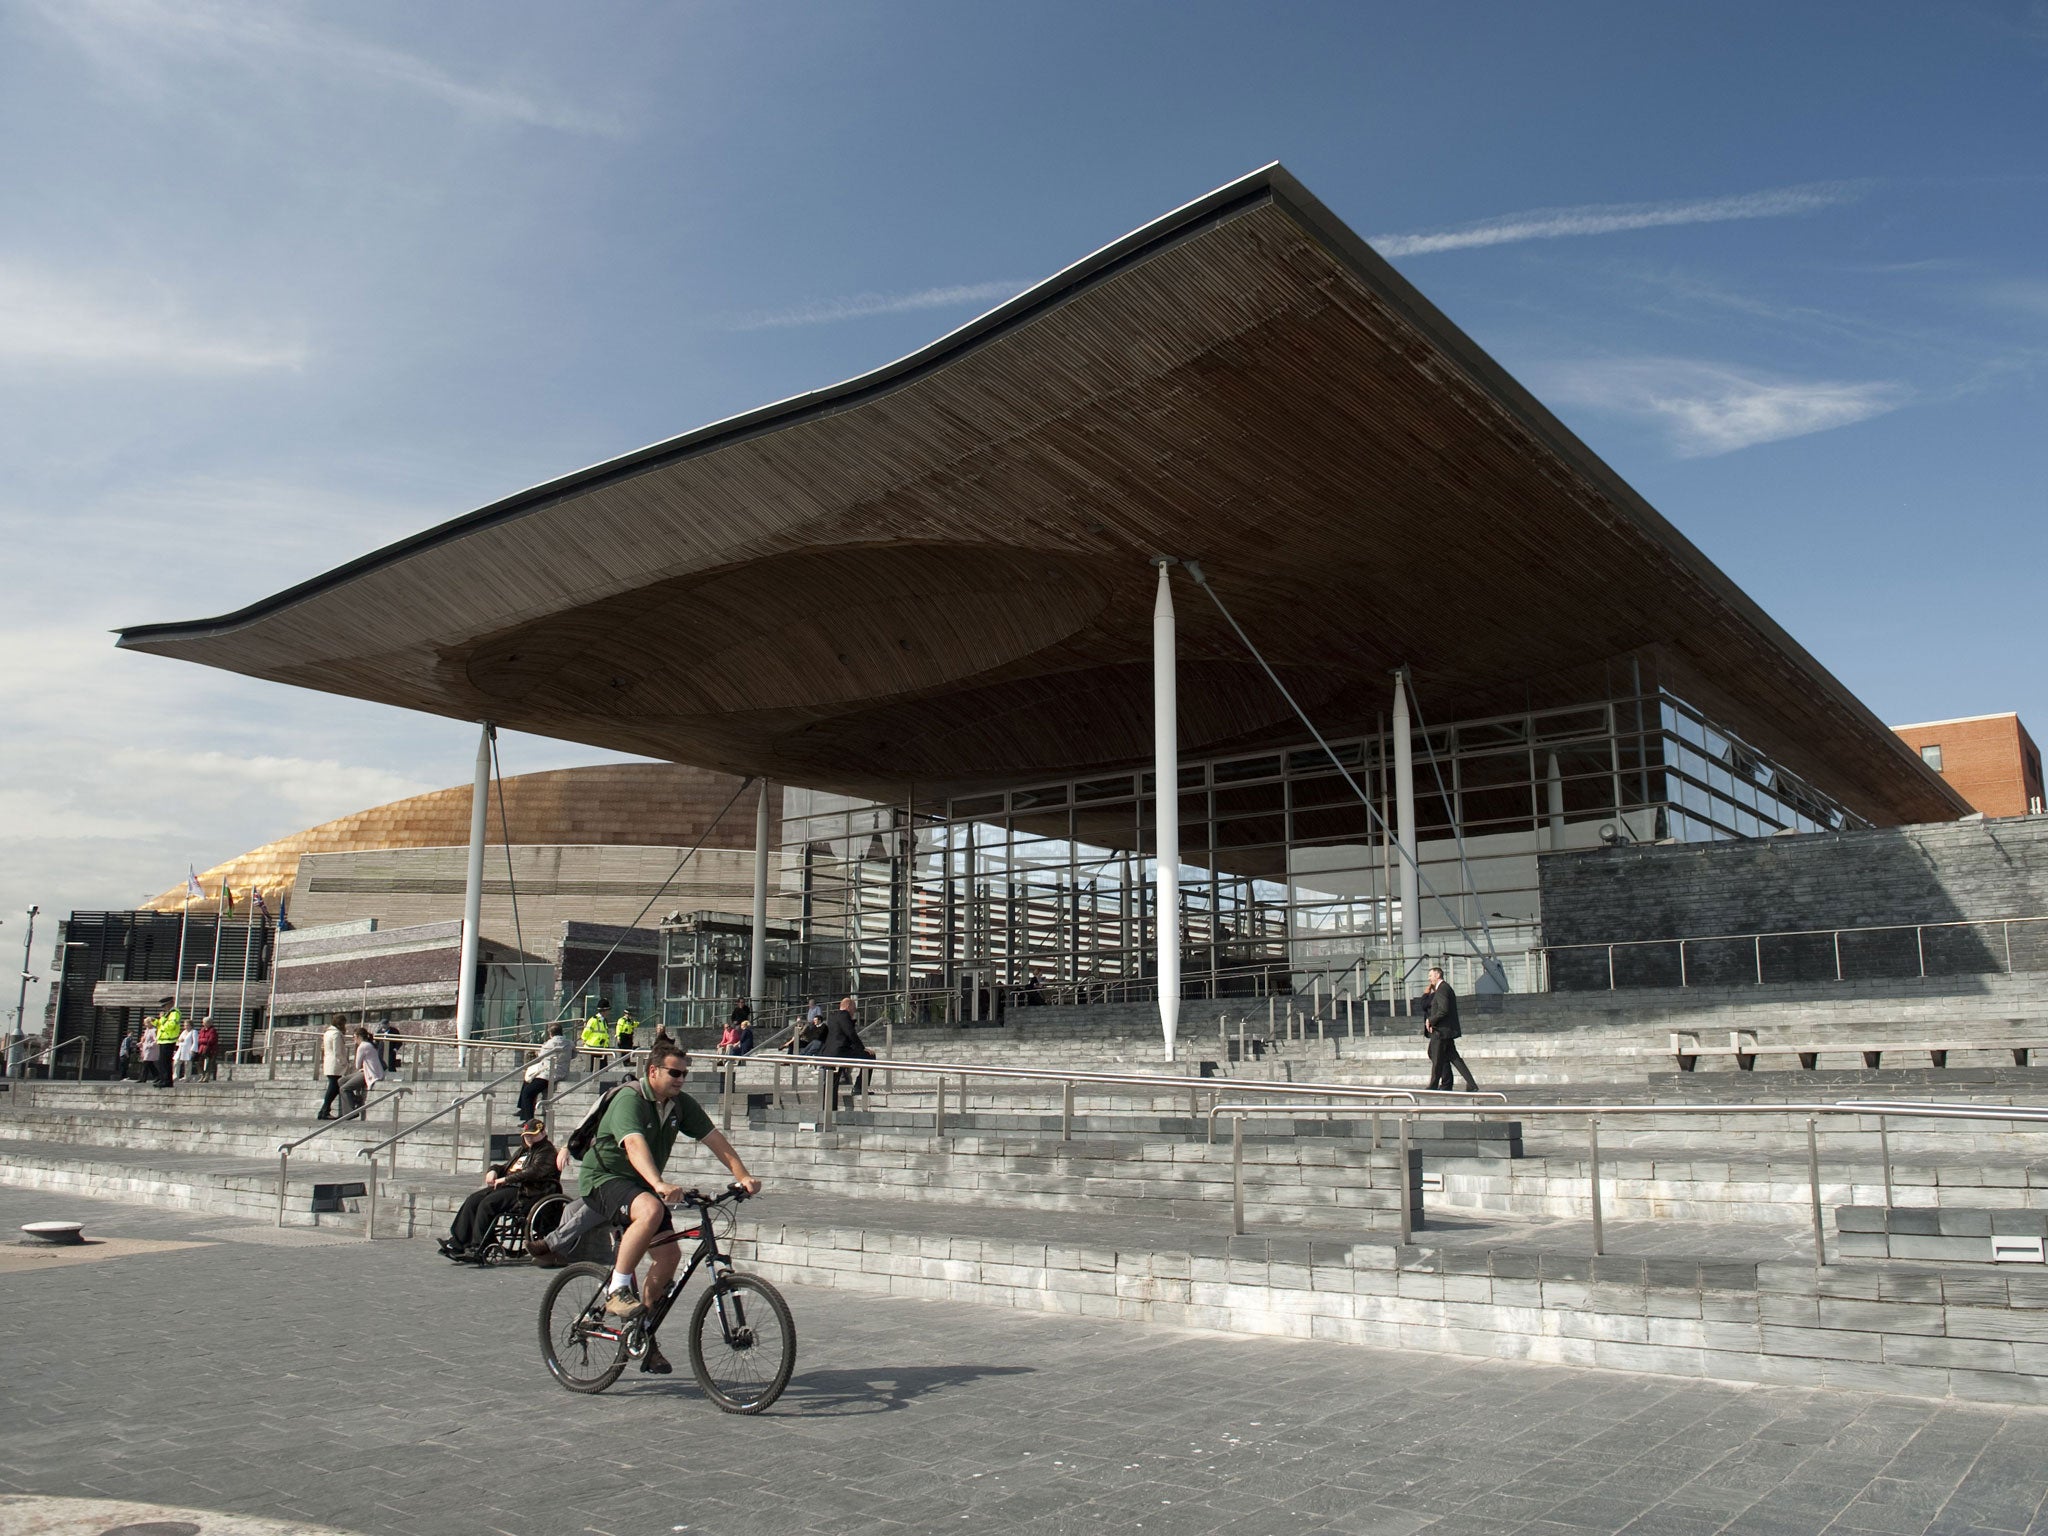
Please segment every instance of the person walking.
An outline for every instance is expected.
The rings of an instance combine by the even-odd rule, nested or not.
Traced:
[[[859,1034],[854,999],[850,996],[842,999],[839,1007],[825,1027],[825,1034],[819,1054],[820,1058],[871,1060],[874,1054],[866,1047]],[[866,1096],[868,1072],[842,1069],[833,1073],[833,1108],[838,1109],[838,1090],[842,1082],[850,1084],[850,1094]]]
[[[161,1058],[161,1047],[157,1031],[158,1020],[153,1016],[145,1020],[140,1038],[139,1047],[141,1065],[142,1081],[145,1086],[156,1086]]]
[[[359,1026],[356,1032],[357,1043],[354,1054],[353,1071],[340,1083],[349,1107],[342,1118],[362,1118],[366,1099],[388,1074],[383,1058],[372,1032],[367,1026]]]
[[[539,1102],[553,1091],[553,1087],[567,1078],[575,1051],[560,1022],[549,1024],[545,1040],[523,1073],[515,1118],[523,1124],[536,1119]]]
[[[193,1067],[195,1076],[206,1081],[217,1080],[218,1033],[210,1015],[202,1018],[196,1034]]]
[[[173,999],[167,998],[163,1001],[173,1005],[159,1017],[156,1032],[158,1047],[158,1086],[167,1090],[172,1084],[174,1059],[183,1029],[183,1017]]]
[[[130,1069],[139,1048],[139,1039],[137,1033],[131,1028],[122,1035],[117,1045],[116,1080],[126,1082],[129,1078]]]
[[[1429,1053],[1432,1066],[1428,1088],[1433,1091],[1452,1091],[1453,1069],[1463,1077],[1467,1092],[1477,1092],[1477,1085],[1455,1043],[1462,1034],[1455,992],[1445,980],[1441,968],[1431,966],[1425,991],[1426,1006],[1424,1032],[1429,1042]]]
[[[332,1110],[341,1093],[341,1079],[348,1070],[347,1050],[342,1029],[338,1019],[331,1017],[319,1040],[320,1070],[325,1079],[326,1087],[325,1096],[316,1119],[327,1120],[334,1118]]]

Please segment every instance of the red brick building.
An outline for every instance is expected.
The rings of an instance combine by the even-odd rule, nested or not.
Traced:
[[[2003,817],[2042,812],[2044,791],[2040,751],[2015,713],[2008,712],[1893,727],[1897,734],[1977,810],[1989,816]]]

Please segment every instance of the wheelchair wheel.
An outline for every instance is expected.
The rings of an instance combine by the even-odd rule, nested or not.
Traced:
[[[527,1245],[537,1238],[545,1238],[559,1225],[569,1206],[568,1198],[560,1194],[543,1197],[529,1208],[525,1224],[524,1238]]]

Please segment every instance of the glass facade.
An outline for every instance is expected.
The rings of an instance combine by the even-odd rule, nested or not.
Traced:
[[[1400,876],[1386,826],[1394,821],[1390,736],[1384,733],[1182,764],[1178,792],[1182,847],[1178,925],[1186,996],[1229,996],[1337,985],[1346,995],[1386,995],[1415,966],[1440,957],[1498,953],[1512,988],[1540,987],[1537,855],[1622,841],[1701,841],[1860,825],[1843,807],[1665,690],[1635,696],[1433,727],[1413,735],[1423,954],[1400,956]],[[1145,979],[1156,972],[1153,775],[1136,772],[1019,786],[952,798],[941,814],[792,789],[785,794],[783,894],[801,914],[793,964],[803,993],[909,992],[920,1011],[973,1020],[1022,991],[1049,1000],[1150,996]]]

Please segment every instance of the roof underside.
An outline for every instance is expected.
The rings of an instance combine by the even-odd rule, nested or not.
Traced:
[[[1719,700],[1726,723],[1875,822],[1945,819],[1967,808],[1812,657],[1285,172],[1273,166],[1168,216],[891,368],[669,442],[487,508],[222,619],[125,630],[120,644],[283,682],[732,772],[880,796],[1137,765],[1149,759],[1152,555],[1194,557],[1326,733],[1371,728],[1404,661],[1435,721],[1568,701],[1614,657],[1656,647]],[[1195,754],[1298,739],[1300,728],[1197,590],[1182,584],[1181,748]]]

